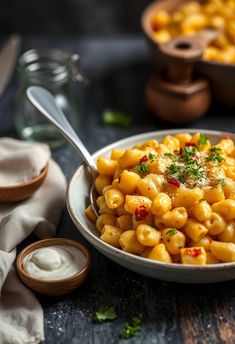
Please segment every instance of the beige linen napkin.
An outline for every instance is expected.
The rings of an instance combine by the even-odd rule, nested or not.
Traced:
[[[43,316],[42,308],[32,292],[21,283],[12,265],[14,261],[16,253],[15,247],[33,231],[40,238],[46,238],[54,236],[56,232],[56,228],[64,205],[66,188],[66,183],[64,175],[58,165],[52,160],[50,160],[48,174],[44,183],[35,193],[30,199],[14,204],[0,204],[0,344],[28,344],[39,343],[44,339]],[[46,162],[50,156],[49,150],[46,145],[39,145],[23,143],[23,148],[27,150],[27,144],[32,155],[36,156],[33,163],[31,159],[29,164],[31,171],[40,171],[42,167],[42,161]],[[0,179],[3,174],[6,182],[9,169],[11,182],[16,176],[15,171],[16,165],[12,164],[4,165],[1,154],[2,142],[4,142],[4,150],[11,151],[11,162],[13,159],[14,146],[22,141],[10,140],[10,145],[6,145],[7,139],[0,139],[0,167],[5,166],[4,173],[0,173]],[[23,180],[29,179],[30,173],[24,166],[25,173],[20,169]],[[14,150],[17,158],[19,153],[21,158],[27,161],[27,153],[24,155],[21,150]]]

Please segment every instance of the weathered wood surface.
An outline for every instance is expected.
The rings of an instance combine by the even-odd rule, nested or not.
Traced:
[[[211,285],[183,285],[164,282],[147,278],[129,271],[108,260],[91,247],[81,236],[70,219],[65,208],[57,235],[80,240],[92,251],[93,265],[89,278],[82,287],[71,294],[60,298],[52,298],[38,297],[45,311],[46,344],[80,344],[142,343],[150,344],[181,343],[191,344],[204,343],[235,343],[235,281]],[[81,40],[66,38],[54,40],[47,37],[31,37],[24,40],[23,50],[34,47],[54,46],[60,48],[77,51],[81,54],[82,65],[91,80],[91,86],[86,89],[81,89],[78,95],[80,128],[79,133],[91,152],[115,140],[137,133],[166,128],[170,128],[168,124],[153,118],[146,110],[144,103],[144,86],[149,71],[148,58],[148,50],[142,37],[133,37],[108,40],[97,39]],[[234,110],[214,106],[206,117],[192,124],[191,127],[216,129],[235,132]],[[107,106],[132,113],[136,121],[130,129],[104,127],[101,122],[101,112]],[[1,122],[0,135],[16,136],[12,126],[12,100],[15,90],[14,79],[0,103],[0,116]],[[54,153],[55,159],[59,162],[67,176],[72,173],[81,160],[70,145]],[[98,325],[92,323],[92,316],[97,308],[106,304],[116,306],[119,315],[118,319],[112,322]],[[120,339],[124,321],[129,320],[134,316],[141,316],[143,320],[142,330],[135,338],[125,341]],[[105,293],[95,298],[91,296],[93,287],[99,282],[105,285]]]

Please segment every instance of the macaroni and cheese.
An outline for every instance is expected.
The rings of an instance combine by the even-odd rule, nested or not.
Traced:
[[[212,28],[221,30],[218,36],[204,51],[204,60],[213,60],[225,63],[235,63],[235,0],[207,0],[202,2],[192,1],[184,3],[173,13],[169,13],[162,9],[155,12],[152,17],[151,23],[155,39],[160,43],[164,43],[171,40],[173,37],[185,35],[194,35],[199,31],[208,28]]]
[[[89,219],[94,222],[102,240],[111,245],[124,251],[158,261],[169,263],[176,263],[202,265],[235,261],[235,148],[233,140],[229,138],[223,138],[216,145],[212,145],[206,135],[198,133],[192,136],[188,133],[181,133],[175,136],[167,135],[160,143],[156,140],[151,140],[127,150],[113,150],[110,159],[99,157],[97,161],[97,166],[99,174],[96,179],[95,186],[99,196],[97,200],[99,215],[97,220],[90,206],[85,211]]]

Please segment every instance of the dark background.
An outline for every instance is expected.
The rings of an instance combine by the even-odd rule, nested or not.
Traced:
[[[2,0],[0,4],[0,32],[4,34],[7,33],[18,32],[27,34],[34,33],[63,34],[76,34],[86,36],[109,36],[127,33],[135,33],[141,31],[140,24],[140,16],[142,11],[151,0],[7,0]]]

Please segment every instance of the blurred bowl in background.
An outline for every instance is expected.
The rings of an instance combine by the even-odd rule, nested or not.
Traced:
[[[214,61],[202,60],[198,62],[197,61],[195,66],[196,70],[201,76],[205,78],[209,81],[211,85],[212,95],[215,100],[220,103],[229,106],[235,107],[235,64],[229,63],[223,63]],[[179,6],[189,1],[187,0],[162,0],[158,1],[155,1],[148,6],[147,7],[142,14],[141,23],[143,30],[149,42],[151,50],[153,62],[155,66],[159,71],[166,67],[167,61],[160,52],[159,47],[159,43],[154,36],[154,31],[152,25],[152,20],[153,14],[160,10],[164,10],[171,13],[177,10]]]

